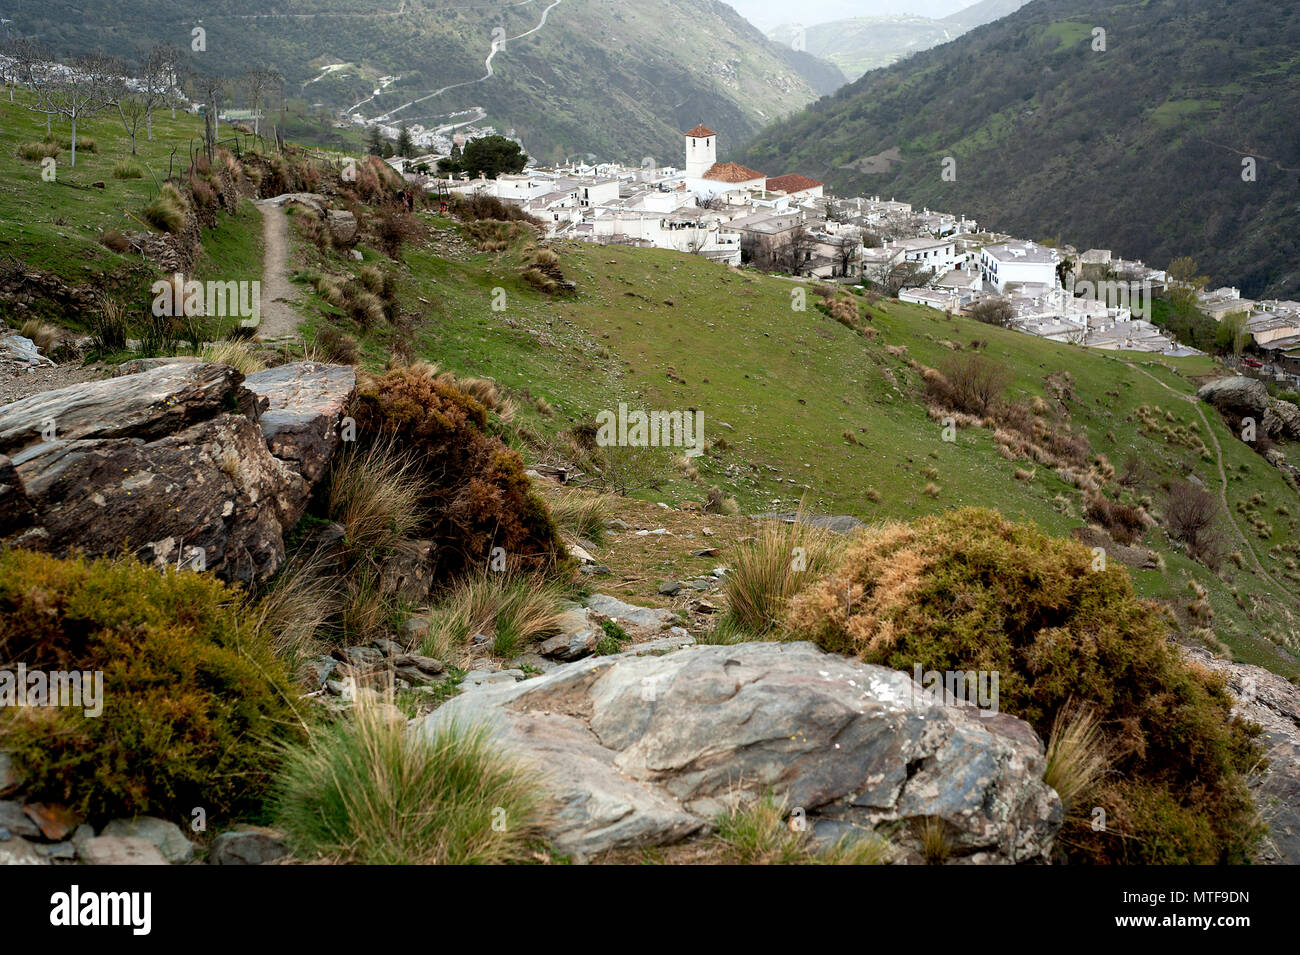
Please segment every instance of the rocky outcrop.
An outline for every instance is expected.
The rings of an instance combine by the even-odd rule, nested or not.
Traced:
[[[17,334],[0,335],[0,371],[14,371],[43,366],[53,366],[54,362],[41,354],[33,341]]]
[[[37,394],[0,408],[0,541],[62,553],[76,549],[91,555],[129,552],[158,565],[183,565],[210,571],[225,579],[247,582],[269,578],[284,561],[284,535],[297,523],[306,506],[312,486],[337,442],[328,432],[335,430],[353,378],[328,366],[305,363],[288,365],[264,398],[245,386],[242,374],[226,365],[193,362],[169,364],[138,373]],[[258,420],[274,402],[273,447]]]
[[[940,819],[954,847],[953,861],[1014,863],[1046,860],[1062,815],[1059,797],[1043,783],[1043,746],[1026,723],[1004,715],[983,718],[970,708],[934,705],[904,673],[823,653],[810,643],[750,643],[735,645],[690,647],[656,656],[632,652],[571,662],[534,679],[483,686],[412,722],[412,732],[427,734],[451,721],[485,722],[500,743],[537,769],[548,797],[547,835],[559,851],[584,857],[621,847],[668,844],[707,830],[717,814],[770,790],[814,824],[849,833],[889,828],[901,849],[916,852],[911,822]]]
[[[298,361],[252,374],[245,378],[244,386],[267,401],[259,422],[271,452],[309,482],[314,483],[320,479],[340,442],[339,423],[354,392],[356,383],[355,369],[349,366]]]
[[[1197,393],[1198,399],[1207,402],[1222,412],[1244,417],[1248,416],[1261,419],[1268,407],[1268,395],[1266,386],[1259,380],[1245,376],[1233,376],[1213,380],[1201,386]]]
[[[1181,651],[1185,660],[1223,676],[1237,703],[1234,714],[1259,725],[1263,731],[1261,739],[1267,750],[1267,767],[1252,780],[1252,788],[1261,816],[1269,826],[1270,835],[1262,847],[1256,861],[1267,864],[1300,864],[1300,689],[1278,675],[1260,667],[1221,660],[1204,649],[1183,647]]]
[[[1270,422],[1275,421],[1276,425],[1272,432],[1276,436],[1290,440],[1300,440],[1300,406],[1288,401],[1269,397],[1268,404],[1268,417]]]

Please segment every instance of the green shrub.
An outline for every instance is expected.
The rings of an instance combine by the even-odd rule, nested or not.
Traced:
[[[268,641],[241,608],[237,593],[215,579],[188,571],[160,571],[130,559],[66,560],[13,548],[0,554],[0,660],[32,669],[103,671],[102,716],[87,719],[82,709],[31,707],[0,709],[0,735],[15,758],[29,797],[61,802],[94,819],[151,812],[174,817],[200,805],[211,815],[254,809],[270,775],[265,742],[284,738],[298,722],[289,701],[289,682]]]
[[[487,414],[483,406],[429,366],[420,365],[391,370],[381,378],[367,377],[360,381],[352,412],[362,444],[389,439],[410,453],[424,479],[422,537],[438,542],[439,570],[447,574],[469,567],[485,567],[493,548],[501,546],[513,567],[536,570],[568,565],[567,553],[544,503],[533,490],[520,455],[486,432]]]
[[[302,858],[365,864],[494,864],[525,861],[538,834],[536,822],[539,799],[532,777],[494,747],[483,729],[449,725],[426,737],[406,730],[406,721],[382,704],[362,703],[351,714],[316,732],[308,742],[288,746],[276,794],[274,816],[294,852]]]
[[[790,619],[792,635],[813,640],[825,649],[901,669],[999,672],[999,710],[1023,718],[1046,740],[1063,708],[1084,703],[1096,714],[1112,770],[1098,782],[1088,799],[1106,810],[1106,831],[1092,832],[1087,812],[1066,821],[1057,846],[1070,861],[1121,863],[1235,863],[1245,861],[1259,834],[1243,775],[1259,758],[1252,729],[1231,716],[1232,700],[1219,679],[1180,663],[1161,610],[1135,596],[1127,572],[1114,561],[1103,571],[1094,571],[1092,551],[1077,542],[1049,537],[1034,526],[1009,523],[995,512],[970,508],[871,530],[851,545],[836,572],[794,599]]]

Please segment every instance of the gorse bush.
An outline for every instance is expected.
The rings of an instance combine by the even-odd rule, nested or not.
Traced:
[[[287,675],[237,593],[213,578],[186,571],[160,571],[130,559],[65,560],[17,549],[0,552],[0,661],[33,669],[103,672],[102,716],[87,719],[80,708],[0,707],[0,738],[13,754],[29,798],[61,802],[96,820],[147,812],[172,817],[201,805],[212,815],[255,810],[270,778],[266,742],[291,736],[297,726]]]
[[[531,775],[494,746],[485,730],[449,724],[426,735],[407,731],[406,722],[388,706],[363,701],[347,716],[315,732],[308,742],[287,746],[274,802],[274,818],[299,858],[363,864],[496,864],[525,861],[538,834],[538,791]]]
[[[485,565],[493,547],[501,547],[516,568],[541,570],[567,562],[564,546],[545,506],[533,490],[520,455],[486,432],[487,413],[483,405],[428,366],[416,366],[394,369],[379,378],[366,376],[360,381],[352,413],[357,423],[359,441],[368,444],[391,439],[410,454],[423,481],[421,535],[438,543],[439,570],[446,574]]]
[[[1112,562],[1106,571],[1094,571],[1092,551],[1077,542],[1049,537],[1035,527],[1010,523],[991,510],[965,509],[870,530],[852,544],[834,573],[794,599],[790,620],[792,635],[813,640],[825,649],[904,670],[998,671],[1000,710],[1024,719],[1046,740],[1064,707],[1085,704],[1096,715],[1113,770],[1096,784],[1088,801],[1106,810],[1106,831],[1093,832],[1086,819],[1067,819],[1057,845],[1071,861],[1126,863],[1213,863],[1245,861],[1259,833],[1243,775],[1258,758],[1250,730],[1231,716],[1232,700],[1218,679],[1183,666],[1169,640],[1166,620],[1158,608],[1135,597],[1126,570]]]

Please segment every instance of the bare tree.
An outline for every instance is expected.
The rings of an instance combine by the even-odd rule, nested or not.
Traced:
[[[884,283],[890,297],[897,297],[898,293],[904,288],[925,286],[934,276],[934,270],[923,266],[914,261],[904,261],[893,267],[889,272]]]
[[[44,99],[49,115],[58,115],[68,119],[71,125],[71,166],[76,166],[77,128],[79,122],[89,119],[114,103],[119,90],[119,81],[123,71],[119,63],[110,57],[98,54],[91,54],[72,61],[69,68],[59,71],[47,88]]]
[[[281,89],[283,78],[276,70],[253,70],[244,75],[243,82],[248,94],[250,105],[254,118],[254,135],[259,134],[259,107],[274,91]]]
[[[858,258],[859,240],[856,234],[846,234],[837,238],[835,252],[841,275],[847,277],[851,275],[851,267]]]
[[[150,49],[141,65],[141,88],[139,93],[143,106],[147,140],[153,141],[152,114],[154,109],[173,103],[173,116],[181,59],[181,55],[174,47],[159,43]]]

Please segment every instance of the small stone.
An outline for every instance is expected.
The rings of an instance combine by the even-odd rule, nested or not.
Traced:
[[[472,644],[476,646],[481,646],[487,644],[490,639],[487,635],[480,633],[476,633],[471,639]]]
[[[707,557],[717,556],[719,552],[718,548],[711,547],[692,551],[691,556],[700,558]]]
[[[365,668],[379,664],[383,659],[383,654],[378,650],[372,647],[353,646],[342,650],[341,655],[346,662],[356,667]]]
[[[384,638],[380,638],[372,641],[372,646],[387,656],[392,657],[398,656],[404,652],[404,648],[392,640]]]
[[[718,608],[713,604],[706,600],[700,599],[691,603],[691,608],[694,612],[702,614],[711,614],[716,613]]]
[[[194,846],[176,824],[159,818],[146,816],[130,820],[119,819],[111,821],[104,827],[101,837],[143,838],[160,851],[166,861],[174,863],[188,862],[194,855]]]
[[[264,865],[287,857],[289,853],[282,834],[275,830],[262,827],[242,826],[234,831],[223,833],[215,839],[209,859],[209,865]]]
[[[44,858],[60,861],[75,861],[78,854],[76,846],[69,842],[62,842],[50,845],[36,845],[36,852]]]
[[[626,522],[619,518],[613,518],[607,522],[608,529],[621,532],[629,530],[630,526]]]
[[[683,585],[677,581],[667,581],[659,586],[658,591],[658,595],[669,596],[676,596],[681,590]]]
[[[608,566],[598,564],[590,564],[579,566],[580,573],[590,576],[609,576],[612,572]]]
[[[318,689],[324,686],[337,669],[337,661],[331,657],[325,656],[309,663],[308,668],[314,679],[314,685]]]
[[[0,801],[0,826],[15,836],[34,839],[41,839],[41,833],[39,828],[24,812],[21,804],[14,801]]]
[[[100,836],[86,841],[80,848],[81,860],[89,865],[168,865],[167,861],[155,845],[146,838],[127,836]]]
[[[429,619],[422,617],[410,617],[403,624],[403,635],[409,646],[421,641],[427,636],[429,629]]]
[[[66,807],[60,804],[31,803],[24,806],[24,812],[38,827],[44,837],[52,842],[60,842],[73,832],[80,823],[80,819]]]
[[[393,666],[415,669],[435,676],[441,674],[445,671],[445,665],[440,661],[431,657],[410,653],[399,653],[392,658]]]
[[[0,843],[0,866],[13,865],[50,865],[50,861],[41,855],[34,844],[20,838]]]

